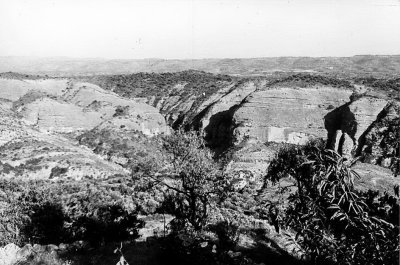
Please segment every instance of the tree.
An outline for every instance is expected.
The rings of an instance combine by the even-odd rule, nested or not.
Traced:
[[[164,203],[164,207],[168,209],[182,224],[189,224],[197,231],[202,229],[207,221],[210,205],[226,197],[229,190],[229,179],[223,174],[222,169],[212,158],[212,154],[206,146],[204,140],[194,132],[189,132],[177,131],[169,136],[163,137],[163,149],[164,157],[163,161],[147,161],[136,167],[135,172],[142,172],[141,176],[145,176],[150,181],[151,185],[163,185],[169,193]]]

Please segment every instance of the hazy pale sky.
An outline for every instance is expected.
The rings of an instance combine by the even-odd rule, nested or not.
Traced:
[[[292,56],[350,56],[358,54],[400,54],[400,0],[263,0],[229,0],[225,1],[189,0],[49,0],[0,0],[0,56],[47,56],[96,57],[128,59],[151,58],[230,58]]]

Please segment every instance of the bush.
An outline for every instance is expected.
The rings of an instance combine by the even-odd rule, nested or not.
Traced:
[[[66,214],[66,230],[68,237],[68,241],[82,240],[86,240],[95,245],[103,242],[122,241],[120,240],[134,239],[138,237],[138,229],[143,223],[138,221],[135,214],[128,211],[120,201],[108,197],[104,190],[96,189],[92,188],[79,192],[68,198],[63,200],[64,210]]]
[[[30,190],[27,194],[23,194],[12,204],[14,209],[17,209],[18,213],[26,218],[24,223],[20,229],[21,235],[24,239],[26,241],[30,243],[51,244],[59,242],[64,236],[64,230],[63,228],[65,216],[60,203],[48,197],[43,193]]]
[[[95,245],[100,243],[132,239],[138,237],[138,229],[143,223],[137,220],[135,212],[127,208],[122,199],[119,195],[98,184],[93,184],[81,182],[72,183],[37,181],[26,181],[0,180],[0,187],[3,192],[0,197],[2,209],[0,217],[0,245],[14,243],[21,246],[28,243],[33,244],[51,244],[68,243],[79,240],[87,241]]]
[[[397,198],[388,194],[378,198],[378,192],[363,193],[356,190],[353,183],[355,177],[359,177],[356,172],[352,171],[341,156],[334,151],[321,149],[319,144],[312,143],[304,147],[293,146],[278,153],[277,157],[271,164],[266,179],[275,182],[281,178],[289,176],[293,178],[298,190],[290,196],[282,218],[285,226],[297,232],[296,240],[304,249],[314,264],[394,264],[398,261],[399,241],[399,203]]]

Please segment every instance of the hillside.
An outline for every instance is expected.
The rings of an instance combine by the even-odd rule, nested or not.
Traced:
[[[105,178],[119,174],[127,174],[126,170],[119,165],[103,159],[86,148],[80,147],[74,137],[95,128],[106,130],[111,126],[129,132],[133,135],[137,132],[150,136],[162,133],[168,133],[169,130],[163,118],[156,109],[145,104],[125,99],[91,84],[83,83],[74,83],[65,79],[50,79],[40,78],[20,79],[27,76],[17,75],[18,79],[11,79],[9,74],[6,78],[0,78],[0,94],[2,110],[0,139],[2,175],[23,178],[55,178],[54,172],[58,169],[61,173],[56,176],[77,179],[88,178]],[[122,108],[125,112],[119,112]]]

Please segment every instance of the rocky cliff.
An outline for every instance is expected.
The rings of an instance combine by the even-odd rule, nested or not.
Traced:
[[[313,137],[325,138],[326,134],[323,118],[330,110],[339,106],[347,102],[352,92],[350,89],[340,89],[329,87],[320,86],[318,87],[305,88],[297,87],[270,87],[261,88],[257,91],[250,94],[245,101],[240,104],[233,115],[233,124],[234,128],[233,135],[235,143],[241,142],[245,139],[249,139],[261,142],[279,142],[297,144],[303,144]]]
[[[326,115],[325,119],[326,123],[326,127],[329,134],[329,144],[331,148],[336,150],[348,158],[357,155],[357,149],[362,145],[364,135],[373,122],[375,122],[380,114],[388,103],[385,99],[374,98],[366,96],[355,100],[346,104]]]
[[[180,126],[200,130],[213,147],[226,146],[239,143],[245,139],[250,139],[261,142],[272,142],[303,143],[312,136],[325,137],[326,132],[324,126],[323,117],[332,110],[349,101],[354,88],[350,83],[339,79],[301,75],[295,75],[280,79],[263,77],[239,79],[235,80],[212,78],[208,76],[200,78],[206,84],[198,84],[193,81],[185,83],[185,80],[191,80],[200,77],[201,73],[188,72],[185,76],[178,75],[169,83],[170,89],[162,89],[156,93],[152,89],[146,98],[136,98],[140,95],[143,96],[144,89],[139,89],[133,85],[143,85],[136,81],[127,84],[132,84],[130,96],[138,101],[145,102],[159,109],[171,126],[176,128]],[[122,90],[118,87],[106,83],[109,88],[118,93],[127,94],[126,89]],[[159,76],[147,76],[145,78],[159,80]],[[215,81],[215,86],[209,83]]]
[[[85,145],[106,161],[125,167],[130,164],[130,157],[136,157],[140,154],[156,153],[157,147],[148,148],[146,136],[169,133],[169,127],[199,130],[210,146],[219,154],[235,153],[235,159],[228,165],[231,170],[250,170],[262,175],[280,144],[303,144],[313,138],[323,138],[328,141],[328,145],[350,159],[361,155],[366,162],[391,165],[397,153],[387,148],[390,144],[376,144],[388,141],[387,135],[397,129],[398,109],[397,100],[390,97],[397,88],[390,82],[389,93],[384,94],[385,89],[369,88],[366,79],[358,85],[353,81],[317,75],[298,74],[285,76],[238,78],[195,71],[188,71],[179,73],[122,75],[118,76],[101,76],[74,78],[46,79],[40,77],[24,79],[24,77],[0,79],[1,110],[24,129],[13,129],[8,124],[10,119],[3,121],[1,131],[3,144],[13,139],[20,139],[28,131],[38,133],[77,136],[80,144]]]
[[[357,83],[339,79],[310,75],[295,75],[276,79],[263,77],[242,79],[221,88],[206,98],[192,97],[186,101],[178,96],[165,95],[159,102],[152,97],[146,101],[158,108],[171,124],[182,124],[189,128],[195,128],[202,132],[211,147],[219,153],[228,151],[228,153],[234,152],[234,157],[228,167],[230,171],[250,171],[259,176],[264,173],[280,144],[303,144],[313,138],[322,138],[328,141],[328,146],[342,154],[349,159],[362,156],[364,161],[388,166],[393,164],[397,153],[385,147],[377,147],[380,142],[388,141],[382,134],[378,137],[376,131],[398,131],[399,127],[396,123],[398,101],[392,96],[396,88],[390,85],[390,89],[370,87],[365,82]],[[200,101],[197,108],[192,107],[195,101]],[[381,123],[390,123],[387,130]],[[180,93],[184,93],[185,87],[181,87]]]

